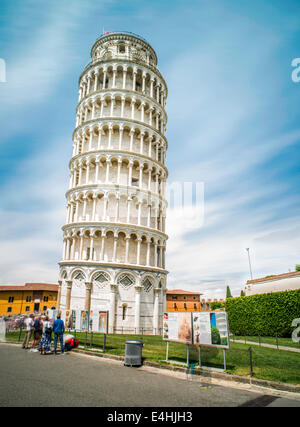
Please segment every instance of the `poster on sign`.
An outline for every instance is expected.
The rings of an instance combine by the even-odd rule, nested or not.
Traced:
[[[89,315],[88,311],[81,311],[81,322],[80,329],[83,330],[88,330],[89,326]]]
[[[68,329],[75,329],[76,327],[76,311],[74,310],[66,310],[66,314],[65,327]]]
[[[175,341],[187,344],[192,344],[192,324],[191,313],[179,312],[180,313],[170,312],[168,313],[164,313],[163,320],[163,339],[169,341]]]
[[[196,345],[214,346],[220,348],[229,348],[228,318],[226,312],[193,312],[192,315],[193,339],[193,343]]]
[[[81,314],[80,310],[76,310],[75,313],[75,329],[79,330],[81,326]]]
[[[68,330],[70,328],[69,323],[70,316],[71,312],[70,310],[66,310],[65,313],[65,326]]]
[[[99,314],[99,323],[98,321],[99,332],[104,333],[106,334],[108,331],[108,312],[106,311],[100,311]]]

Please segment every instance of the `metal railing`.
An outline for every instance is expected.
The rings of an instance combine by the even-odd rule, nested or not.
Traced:
[[[109,31],[105,32],[105,30],[102,34],[96,41],[100,40],[100,39],[105,37],[109,35],[116,34],[124,34],[132,36],[138,38],[142,40],[148,44],[150,43],[143,37],[137,34],[131,32],[125,31]]]

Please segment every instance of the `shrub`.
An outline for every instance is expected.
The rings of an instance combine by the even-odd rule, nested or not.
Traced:
[[[300,289],[297,290],[287,291],[233,298],[226,300],[225,305],[226,312],[228,313],[229,328],[231,332],[237,335],[254,335],[273,336],[277,335],[283,337],[291,335],[293,328],[291,325],[294,318],[300,318]]]
[[[218,309],[223,308],[225,307],[225,303],[224,302],[216,301],[217,302],[212,302],[211,305],[211,310],[213,311]]]

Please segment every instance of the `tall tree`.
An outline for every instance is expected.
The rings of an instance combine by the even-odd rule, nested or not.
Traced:
[[[226,300],[228,298],[232,298],[232,294],[231,293],[230,288],[227,284],[226,293]]]

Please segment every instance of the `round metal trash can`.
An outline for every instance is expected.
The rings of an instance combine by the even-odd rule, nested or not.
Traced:
[[[142,352],[143,342],[138,340],[132,340],[130,341],[126,341],[125,346],[125,356],[124,365],[131,366],[141,366],[142,364]]]

